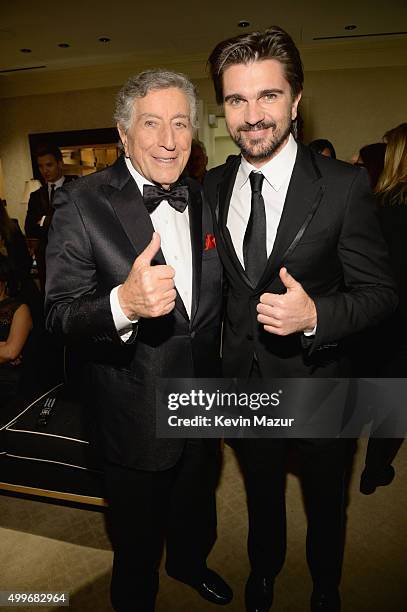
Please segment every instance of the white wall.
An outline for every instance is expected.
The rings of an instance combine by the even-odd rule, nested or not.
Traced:
[[[304,94],[307,99],[307,111],[305,117],[305,142],[318,138],[327,138],[333,142],[339,158],[349,161],[353,153],[366,144],[380,141],[387,130],[407,120],[406,102],[407,98],[407,66],[390,67],[306,72]]]

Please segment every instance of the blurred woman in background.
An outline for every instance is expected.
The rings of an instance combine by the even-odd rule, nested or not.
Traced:
[[[9,258],[0,254],[0,396],[1,404],[15,395],[18,391],[22,372],[23,350],[33,325],[29,308],[18,296],[18,281]]]
[[[367,145],[361,148],[357,158],[353,164],[365,167],[369,175],[372,190],[375,190],[379,177],[383,170],[386,147],[385,143],[380,142]]]
[[[43,313],[42,315],[43,308],[42,299],[39,290],[31,276],[32,258],[28,250],[25,238],[19,226],[17,219],[11,219],[8,214],[3,200],[0,200],[0,254],[8,257],[15,277],[20,286],[19,288],[23,301],[28,304],[35,323],[42,325]]]
[[[407,222],[407,123],[404,123],[386,133],[385,138],[387,142],[383,170],[377,182],[376,193],[380,221],[389,250],[390,260],[399,295],[399,304],[395,313],[375,330],[373,336],[377,361],[376,376],[380,378],[407,378],[407,255],[406,250]],[[369,440],[365,468],[361,478],[360,489],[362,493],[372,494],[378,486],[390,484],[395,474],[392,463],[403,441],[400,437],[389,439],[376,437]]]
[[[386,343],[386,354],[382,356],[380,376],[407,377],[407,257],[406,248],[407,226],[407,123],[404,123],[386,133],[387,145],[383,171],[379,179],[375,190],[378,203],[379,217],[383,232],[388,246],[393,273],[398,287],[399,295],[399,306],[392,318],[387,321],[383,339]]]

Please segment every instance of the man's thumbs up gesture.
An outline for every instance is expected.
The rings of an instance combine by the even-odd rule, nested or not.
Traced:
[[[118,296],[120,305],[125,315],[131,320],[163,316],[172,311],[175,305],[176,294],[174,281],[175,273],[174,269],[168,265],[161,265],[151,266],[152,260],[160,249],[161,241],[159,233],[154,232],[151,241],[144,250],[135,260],[126,281],[119,287]]]
[[[280,271],[279,275],[282,282],[287,290],[285,294],[281,294],[265,293],[261,295],[259,304],[257,306],[258,315],[257,320],[263,324],[265,331],[278,335],[284,336],[297,332],[309,332],[313,330],[317,323],[317,315],[314,302],[304,290],[301,284],[294,279],[288,272],[286,268],[282,267]]]

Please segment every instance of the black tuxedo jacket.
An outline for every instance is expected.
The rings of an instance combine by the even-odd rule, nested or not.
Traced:
[[[152,319],[141,319],[128,343],[122,342],[115,328],[110,307],[110,290],[125,280],[136,257],[145,249],[152,237],[153,226],[141,195],[122,157],[114,165],[99,172],[77,180],[58,190],[54,198],[55,211],[50,230],[47,251],[47,279],[46,308],[48,329],[77,343],[82,354],[87,350],[90,398],[100,421],[105,455],[109,461],[139,469],[164,470],[175,464],[182,452],[184,441],[176,439],[156,439],[155,434],[155,391],[157,377],[206,377],[219,375],[219,356],[221,293],[221,268],[216,249],[205,249],[205,237],[213,233],[211,212],[202,199],[200,185],[191,179],[186,179],[190,195],[188,204],[193,262],[193,289],[192,312],[190,319],[182,301],[177,293],[175,308],[169,315]],[[165,263],[161,250],[157,255],[156,263]]]
[[[49,201],[48,187],[46,184],[30,194],[24,228],[26,236],[29,238],[34,238],[46,240],[49,227],[53,212],[53,208]],[[63,186],[77,177],[72,176],[65,176]],[[39,226],[38,223],[44,215],[46,217],[43,226]]]
[[[231,196],[241,156],[230,158],[227,163],[212,170],[205,176],[205,191],[217,222],[215,231],[218,250],[227,276],[228,294],[224,327],[223,354],[224,373],[228,376],[248,376],[255,353],[263,376],[307,376],[340,375],[338,367],[343,354],[343,340],[359,330],[376,323],[394,310],[397,300],[394,285],[389,268],[386,248],[377,223],[373,201],[365,171],[345,163],[315,154],[307,147],[299,143],[297,155],[273,249],[263,274],[256,287],[252,287],[237,257],[226,225]],[[265,332],[256,319],[256,307],[263,292],[284,293],[285,289],[278,276],[281,266],[286,266],[289,272],[315,301],[317,312],[317,329],[315,337],[309,340],[301,333],[282,337]]]

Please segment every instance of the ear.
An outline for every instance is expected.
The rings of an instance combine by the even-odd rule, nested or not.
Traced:
[[[302,92],[300,92],[293,100],[291,112],[291,118],[293,122],[297,117],[298,107],[298,105],[302,96]]]
[[[120,139],[123,145],[126,157],[128,157],[128,144],[127,135],[125,131],[123,129],[120,124],[117,124],[117,128],[119,133]]]

